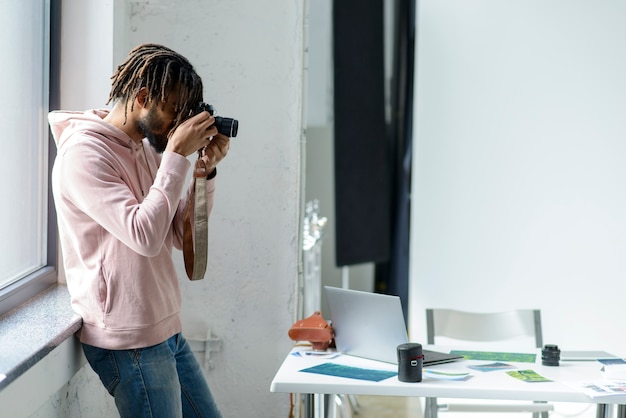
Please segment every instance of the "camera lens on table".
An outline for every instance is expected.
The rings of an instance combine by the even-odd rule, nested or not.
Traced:
[[[560,350],[557,345],[551,344],[546,344],[542,350],[542,364],[545,366],[559,366],[560,356]]]

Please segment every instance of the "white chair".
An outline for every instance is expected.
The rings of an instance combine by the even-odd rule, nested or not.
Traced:
[[[518,348],[541,348],[543,344],[540,310],[517,310],[505,312],[487,313],[480,313],[466,312],[450,309],[426,309],[427,331],[427,344],[437,344],[437,337],[444,337],[459,342],[484,342],[497,348],[499,344],[514,341],[516,345],[522,341],[526,341],[527,346]],[[438,404],[437,398],[426,398],[424,418],[438,418],[438,411],[473,412],[523,412],[532,413],[533,418],[548,418],[548,412],[554,410],[554,405],[543,402],[527,403],[500,403],[480,404],[468,403],[464,404],[451,402],[444,404]]]
[[[334,415],[330,414],[327,416],[334,418],[353,418],[354,415],[358,415],[360,411],[360,407],[358,401],[354,395],[337,394],[335,395],[331,395],[334,399]]]

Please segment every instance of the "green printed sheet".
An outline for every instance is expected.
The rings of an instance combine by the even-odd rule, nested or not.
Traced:
[[[552,381],[538,374],[532,370],[518,370],[506,372],[508,375],[517,379],[527,382],[550,382]]]
[[[536,354],[521,353],[501,352],[470,351],[456,350],[452,350],[450,354],[460,355],[469,360],[483,360],[492,361],[515,362],[535,363],[536,358]]]
[[[324,363],[313,367],[302,369],[300,372],[314,373],[347,378],[372,381],[378,382],[397,375],[397,372],[380,370],[368,369],[361,368],[331,363]]]

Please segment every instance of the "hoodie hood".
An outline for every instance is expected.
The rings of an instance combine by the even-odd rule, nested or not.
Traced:
[[[95,133],[99,133],[112,140],[124,146],[130,147],[132,140],[127,134],[104,120],[110,111],[106,109],[95,109],[84,111],[53,111],[49,113],[48,118],[52,134],[56,144],[59,149],[63,147],[69,138],[75,133],[81,131],[87,131]]]

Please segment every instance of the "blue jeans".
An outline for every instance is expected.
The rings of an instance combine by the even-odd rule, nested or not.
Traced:
[[[205,378],[196,359],[187,342],[181,334],[176,334],[163,343],[146,348],[125,350],[108,350],[82,344],[83,350],[90,365],[97,374],[108,391],[115,399],[116,406],[122,418],[159,417],[167,418],[184,417],[220,418],[221,415],[215,403]]]

